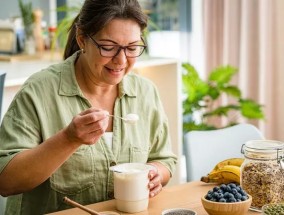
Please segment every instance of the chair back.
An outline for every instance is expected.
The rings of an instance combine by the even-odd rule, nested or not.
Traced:
[[[0,72],[0,123],[2,118],[2,117],[1,113],[2,115],[2,105],[3,97],[4,89],[4,85],[6,73],[1,71]]]
[[[214,167],[217,163],[223,160],[230,158],[243,158],[244,156],[241,152],[241,148],[243,144],[250,140],[264,139],[262,133],[254,126],[250,124],[239,124],[237,125],[221,129],[206,131],[192,131],[188,132],[185,136],[184,147],[184,153],[186,161],[187,181],[200,180],[201,176],[206,176]]]
[[[0,72],[0,123],[2,118],[2,117],[1,113],[2,115],[2,103],[3,99],[4,85],[6,73],[1,71]],[[0,197],[0,215],[4,215],[5,208],[6,204],[6,198],[5,198],[1,196]]]

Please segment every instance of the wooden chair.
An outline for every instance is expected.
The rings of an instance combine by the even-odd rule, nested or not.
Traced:
[[[185,157],[186,161],[187,181],[200,180],[201,177],[207,175],[214,167],[217,163],[223,160],[230,158],[244,157],[241,152],[241,148],[243,144],[247,141],[257,139],[264,139],[262,133],[254,126],[250,124],[239,124],[234,126],[216,130],[204,131],[193,131],[189,132],[185,135],[184,152]]]

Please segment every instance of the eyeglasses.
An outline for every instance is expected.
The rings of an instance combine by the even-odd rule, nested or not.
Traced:
[[[131,45],[127,46],[113,45],[101,45],[96,42],[90,35],[86,35],[89,37],[99,50],[102,57],[107,57],[112,58],[118,55],[123,48],[126,57],[131,58],[139,57],[143,52],[147,46],[145,45]]]

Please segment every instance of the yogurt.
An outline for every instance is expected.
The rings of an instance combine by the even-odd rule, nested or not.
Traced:
[[[131,213],[136,213],[142,211],[147,210],[148,206],[149,198],[149,187],[148,189],[149,180],[148,176],[149,170],[156,169],[153,166],[141,163],[126,163],[110,167],[114,172],[114,196],[116,200],[116,206],[117,210],[124,212]]]

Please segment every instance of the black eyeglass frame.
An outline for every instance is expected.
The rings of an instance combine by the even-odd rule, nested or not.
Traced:
[[[113,45],[101,45],[96,42],[94,38],[92,38],[88,33],[87,35],[91,40],[95,46],[99,49],[100,54],[102,57],[113,58],[117,56],[123,48],[125,56],[128,58],[135,58],[141,56],[147,47],[147,45],[135,45],[123,46],[115,44]],[[110,46],[108,47],[112,47],[114,46],[119,47],[115,55],[113,56],[103,56],[101,52],[101,48],[106,46],[106,47]],[[143,49],[139,55],[137,56],[131,57],[133,56],[127,56],[126,51],[127,47],[128,48],[133,46],[136,46],[143,47]],[[142,37],[141,36],[141,40],[142,40],[144,44],[145,43]]]

